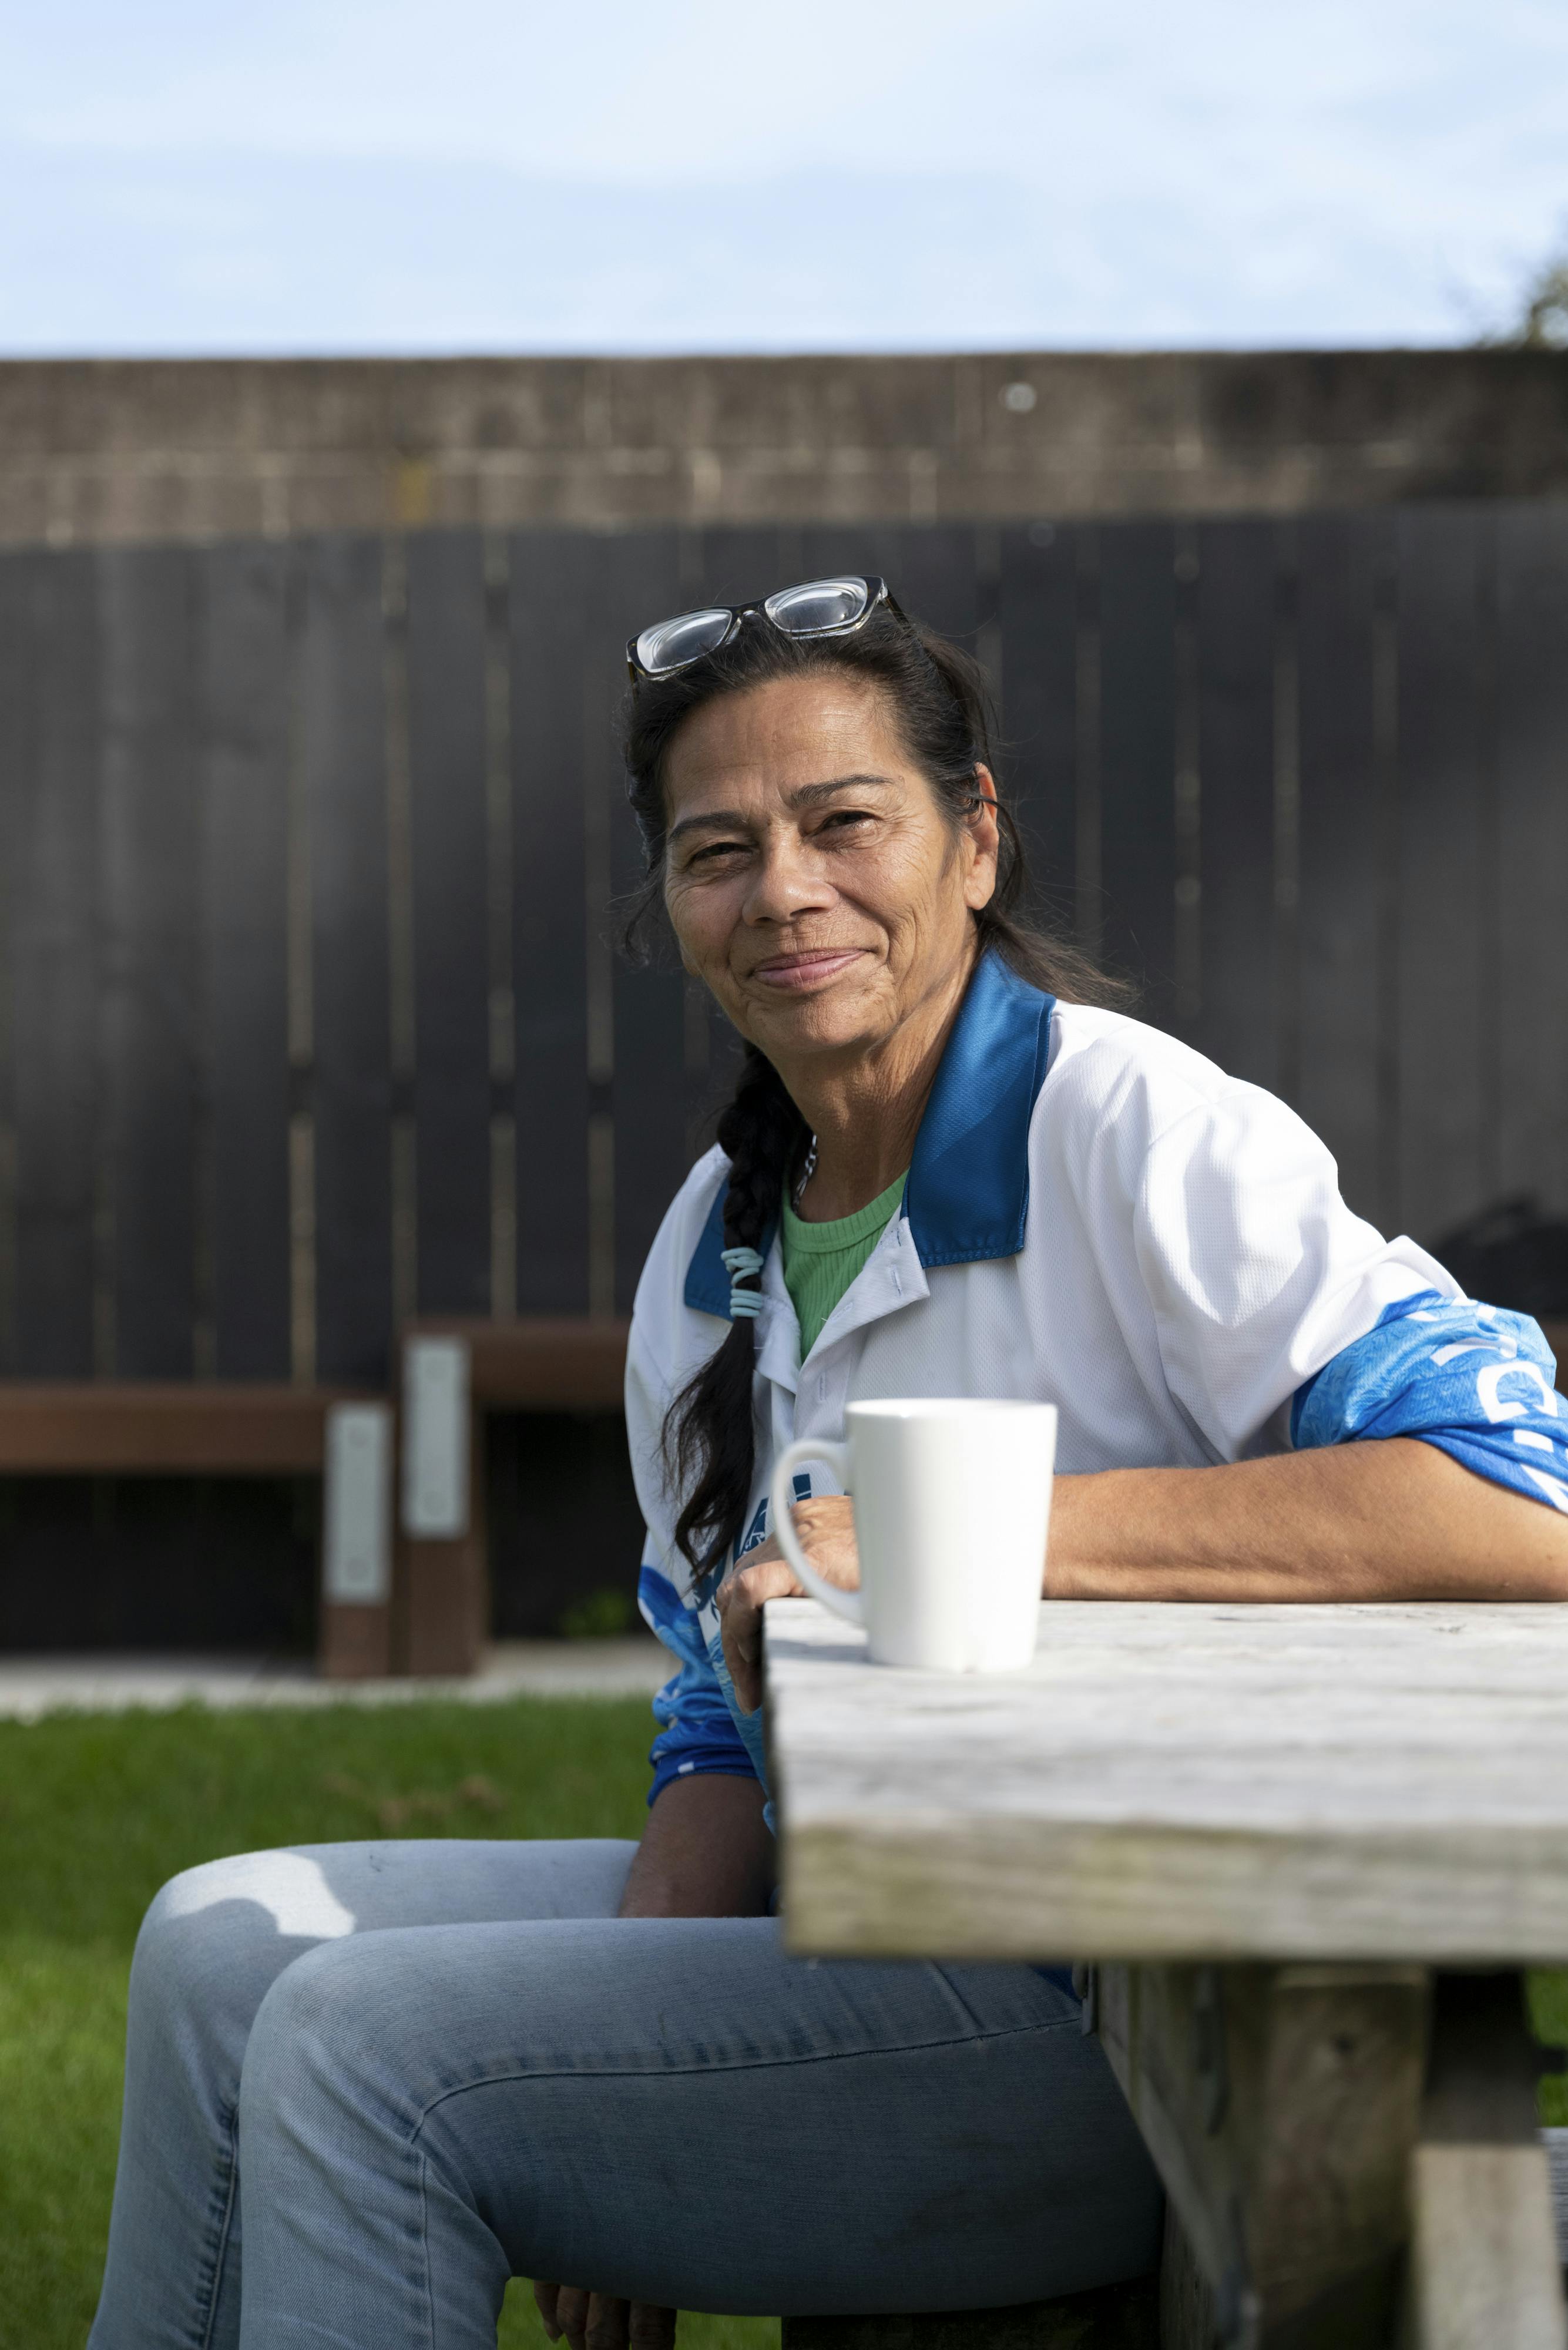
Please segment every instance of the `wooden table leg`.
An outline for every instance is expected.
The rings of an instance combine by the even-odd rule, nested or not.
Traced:
[[[1438,1974],[1412,1966],[1106,1966],[1095,1971],[1094,2022],[1160,2171],[1172,2206],[1161,2298],[1164,2350],[1568,2350],[1568,2332],[1545,2156],[1536,2123],[1536,2083],[1544,2064],[1527,2028],[1519,1974]]]
[[[1419,2122],[1430,1983],[1423,1968],[1378,1966],[1108,1966],[1097,1970],[1096,2027],[1163,2178],[1197,2272],[1185,2290],[1167,2273],[1166,2350],[1208,2350],[1211,2335],[1239,2350],[1387,2350],[1396,2321],[1408,2221],[1408,2168]]]
[[[1414,2350],[1563,2350],[1568,2336],[1547,2161],[1538,2128],[1536,2088],[1543,2060],[1527,2028],[1522,1981],[1517,1973],[1440,1974],[1436,1981],[1431,2058],[1412,2169],[1412,2227],[1408,2337]]]

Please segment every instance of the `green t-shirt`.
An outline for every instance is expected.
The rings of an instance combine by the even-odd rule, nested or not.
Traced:
[[[781,1243],[784,1283],[799,1319],[801,1360],[805,1360],[835,1307],[855,1280],[900,1203],[907,1178],[901,1174],[880,1196],[852,1215],[824,1222],[808,1222],[798,1217],[786,1198],[783,1205]]]

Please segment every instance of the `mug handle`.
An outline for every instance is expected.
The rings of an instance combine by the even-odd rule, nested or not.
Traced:
[[[805,1438],[788,1444],[774,1468],[770,1492],[770,1508],[774,1533],[784,1557],[810,1596],[835,1613],[863,1628],[865,1620],[861,1593],[840,1588],[827,1582],[803,1555],[793,1523],[793,1495],[790,1482],[794,1467],[808,1460],[826,1462],[847,1490],[850,1449],[845,1443]]]

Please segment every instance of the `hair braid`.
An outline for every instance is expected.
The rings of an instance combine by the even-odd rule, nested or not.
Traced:
[[[677,1544],[692,1565],[706,1568],[722,1561],[742,1534],[754,1461],[755,1438],[752,1389],[754,1361],[753,1324],[737,1317],[722,1343],[672,1403],[665,1422],[665,1444],[672,1484],[688,1495],[676,1526]],[[717,1139],[731,1161],[723,1212],[724,1247],[759,1250],[778,1210],[782,1190],[809,1139],[804,1120],[768,1058],[752,1045],[747,1050],[735,1094],[717,1122]],[[761,1282],[752,1275],[742,1285]]]

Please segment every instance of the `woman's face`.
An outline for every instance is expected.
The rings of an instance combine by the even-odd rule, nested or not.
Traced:
[[[872,1049],[966,972],[973,951],[972,912],[988,902],[995,887],[997,836],[994,814],[984,806],[956,832],[901,743],[883,688],[843,671],[780,680],[720,697],[686,719],[666,754],[666,900],[686,968],[705,982],[736,1028],[779,1064],[802,1055]]]

